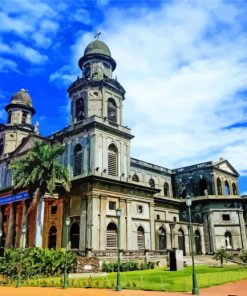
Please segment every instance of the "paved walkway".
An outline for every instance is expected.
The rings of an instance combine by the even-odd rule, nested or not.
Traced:
[[[18,288],[4,287],[0,287],[0,295],[3,296],[60,296],[162,296],[182,296],[191,295],[191,293],[179,293],[157,292],[150,291],[130,290],[124,290],[120,292],[117,292],[113,290],[97,289],[88,289],[76,288],[72,289],[50,288],[24,287]],[[200,295],[203,296],[247,296],[247,280],[243,280],[235,283],[230,283],[200,290]]]

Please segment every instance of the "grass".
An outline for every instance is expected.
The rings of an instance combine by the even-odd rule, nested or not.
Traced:
[[[122,288],[131,289],[136,289],[164,291],[179,291],[183,292],[192,290],[192,277],[191,275],[192,271],[191,267],[187,267],[180,271],[173,271],[173,272],[163,268],[157,268],[153,270],[146,270],[127,272],[121,272],[121,282]],[[243,279],[247,279],[247,269],[239,266],[225,266],[224,268],[203,266],[196,266],[197,279],[199,288],[203,288]],[[116,273],[111,273],[104,277],[83,278],[77,279],[69,279],[69,287],[83,287],[106,288],[115,288],[116,284]],[[60,277],[53,277],[51,278],[47,278],[31,279],[23,282],[23,285],[28,286],[61,286],[62,282]]]

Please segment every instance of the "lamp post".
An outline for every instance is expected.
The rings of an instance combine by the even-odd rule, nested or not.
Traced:
[[[69,233],[70,219],[68,216],[65,221],[66,229],[67,229],[66,234],[67,234],[66,237],[66,243],[65,260],[65,267],[64,276],[63,287],[64,289],[68,288],[68,283],[67,266],[67,255],[69,240]]]
[[[118,220],[117,235],[117,263],[118,267],[117,272],[117,278],[116,291],[120,291],[122,290],[121,286],[120,269],[120,221],[121,213],[121,209],[116,209],[116,215]]]
[[[192,228],[191,215],[191,211],[192,199],[190,195],[187,195],[186,198],[186,204],[188,208],[189,220],[189,234],[190,246],[192,261],[192,286],[193,284],[192,291],[192,295],[199,295],[199,289],[197,285],[196,274],[194,260],[194,255],[193,240],[192,236],[193,236]]]

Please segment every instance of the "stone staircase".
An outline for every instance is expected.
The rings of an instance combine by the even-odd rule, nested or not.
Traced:
[[[195,264],[198,265],[218,266],[220,266],[220,262],[215,260],[212,255],[196,255],[194,258]],[[191,256],[184,256],[183,258],[185,263],[187,266],[191,266],[192,265],[192,261]],[[226,264],[224,261],[224,264],[229,265],[236,265],[236,263],[228,261],[227,262]]]

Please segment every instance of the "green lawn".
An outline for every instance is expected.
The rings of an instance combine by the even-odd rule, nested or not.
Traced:
[[[153,270],[146,270],[127,272],[121,272],[121,282],[122,288],[152,290],[177,291],[190,291],[192,287],[191,267],[187,267],[180,271],[174,271],[172,272],[163,268],[157,268]],[[196,268],[198,285],[200,288],[212,286],[228,282],[231,282],[247,278],[247,269],[239,266],[227,266],[223,268],[202,266],[197,266]],[[110,273],[105,277],[98,277],[75,279],[69,279],[69,285],[75,287],[84,287],[107,288],[114,288],[116,285],[116,273]],[[44,278],[28,280],[23,283],[23,285],[42,286],[61,286],[61,278],[55,277],[53,278]]]

